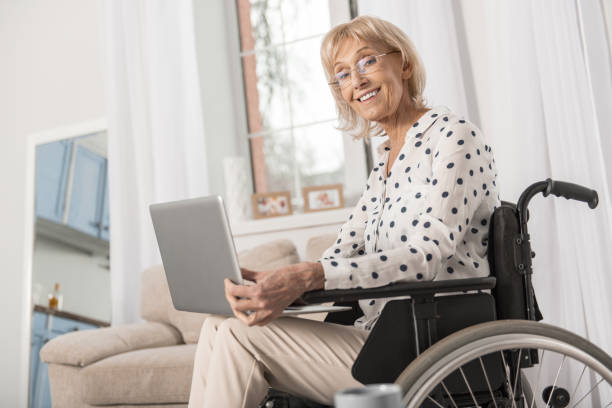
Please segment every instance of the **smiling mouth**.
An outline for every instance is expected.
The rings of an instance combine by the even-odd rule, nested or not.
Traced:
[[[362,103],[370,101],[379,93],[380,89],[381,88],[378,88],[358,98],[358,101]]]

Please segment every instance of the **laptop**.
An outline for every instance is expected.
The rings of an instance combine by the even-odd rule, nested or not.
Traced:
[[[149,205],[150,211],[157,240],[174,307],[182,311],[228,315],[234,315],[225,297],[223,279],[228,278],[238,284],[244,284],[228,220],[222,198],[218,196],[207,196],[198,198]],[[351,307],[339,306],[317,305],[291,306],[283,311],[284,315],[326,312],[350,311]]]

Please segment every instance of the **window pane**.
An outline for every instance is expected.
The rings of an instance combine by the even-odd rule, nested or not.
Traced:
[[[343,136],[334,128],[335,122],[331,122],[283,131],[270,133],[264,136],[264,152],[268,187],[268,191],[291,191],[292,204],[297,207],[302,207],[301,188],[311,186],[318,186],[330,184],[344,184],[344,155]]]
[[[296,157],[299,169],[300,181],[301,187],[316,186],[331,184],[344,183],[344,155],[343,138],[340,132],[334,128],[336,121],[320,124],[295,129],[294,133],[296,149]]]
[[[261,49],[269,46],[273,44],[278,44],[283,42],[283,24],[281,10],[281,0],[262,0],[256,1],[250,0],[250,18],[254,41],[254,45],[255,49]],[[247,45],[243,45],[243,52],[253,50]]]
[[[243,57],[243,70],[245,77],[249,115],[249,132],[254,133],[268,129],[286,128],[336,118],[335,104],[320,62],[319,51],[321,36],[308,40],[303,40],[284,46],[269,48],[255,54]]]
[[[295,126],[324,120],[335,119],[337,115],[334,100],[329,88],[320,60],[319,51],[322,37],[317,37],[312,39],[304,40],[287,45],[287,73],[291,103],[292,122]]]
[[[299,1],[283,1],[281,10],[283,22],[285,41],[289,41],[318,34],[324,34],[329,30],[331,25],[329,15],[329,0],[301,0]]]
[[[264,152],[268,191],[272,192],[285,191],[290,191],[292,198],[292,204],[297,196],[294,177],[296,164],[295,159],[295,145],[294,147],[291,131],[281,131],[267,134],[263,138],[263,150]]]
[[[259,50],[274,44],[280,44],[297,39],[327,32],[330,28],[329,9],[328,0],[293,0],[289,1],[273,0],[250,0],[250,16],[253,33],[255,49]],[[249,44],[245,44],[242,51],[251,51]]]
[[[291,119],[288,87],[286,81],[286,60],[284,56],[284,48],[275,47],[258,54],[243,57],[243,68],[247,93],[249,120],[249,132],[252,133],[271,128],[276,129],[290,127]],[[246,75],[255,67],[256,78],[250,78]]]

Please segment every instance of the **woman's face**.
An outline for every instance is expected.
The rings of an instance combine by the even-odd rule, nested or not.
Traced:
[[[409,78],[411,74],[409,67],[402,67],[401,53],[393,53],[382,56],[374,71],[368,74],[361,74],[355,69],[355,64],[364,57],[381,54],[386,51],[377,49],[367,42],[347,38],[341,46],[334,67],[334,74],[343,70],[352,69],[348,85],[340,89],[343,98],[359,116],[367,120],[380,122],[396,113],[404,92],[403,80]],[[370,96],[373,91],[375,95]]]

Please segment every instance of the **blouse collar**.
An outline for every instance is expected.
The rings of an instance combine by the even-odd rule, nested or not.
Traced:
[[[419,134],[423,134],[437,119],[445,114],[450,113],[450,109],[445,106],[437,106],[424,113],[413,125],[406,134],[405,139],[412,137],[412,135],[416,136]],[[388,138],[376,148],[377,153],[381,159],[391,148],[389,139]],[[381,137],[387,136],[385,132]]]

